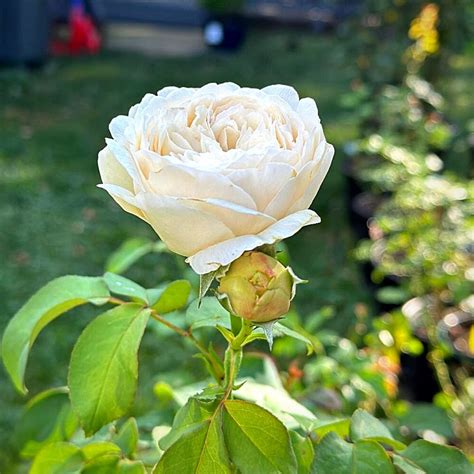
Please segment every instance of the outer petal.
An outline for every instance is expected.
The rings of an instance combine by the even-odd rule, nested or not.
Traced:
[[[153,195],[149,193],[142,193],[137,196],[137,201],[143,210],[146,219],[170,250],[181,255],[188,256],[221,242],[235,237],[231,230],[223,223],[211,215],[198,209],[194,209],[186,206],[184,201],[176,198]]]
[[[252,250],[265,244],[272,244],[293,235],[306,225],[316,224],[320,222],[319,216],[313,210],[303,210],[290,215],[272,225],[257,235],[246,235],[230,239],[219,243],[203,250],[193,255],[186,260],[197,274],[205,274],[218,269],[221,266],[228,265],[242,255],[245,251]]]
[[[308,97],[301,99],[297,107],[297,111],[307,130],[312,130],[316,126],[320,124],[320,120],[317,106],[315,102],[312,98]]]
[[[136,163],[131,153],[123,146],[117,142],[110,139],[106,139],[107,146],[110,151],[114,156],[117,162],[125,169],[127,173],[130,177],[135,185],[139,184],[141,180],[139,171]],[[118,184],[117,182],[112,184]]]
[[[127,141],[125,138],[125,131],[127,127],[131,124],[132,120],[129,116],[120,115],[114,118],[113,118],[109,125],[109,129],[113,138],[118,142],[124,145]]]
[[[101,179],[104,184],[113,184],[124,188],[131,192],[134,190],[132,178],[125,168],[120,163],[113,154],[108,146],[107,146],[99,152],[98,159],[98,166]]]
[[[98,162],[99,172],[103,183],[100,187],[107,190],[114,199],[124,210],[137,216],[143,219],[143,214],[134,201],[134,186],[133,181],[126,169],[120,164],[114,155],[110,150],[108,146],[99,152]]]
[[[285,163],[269,163],[260,168],[252,168],[232,171],[227,175],[233,182],[252,196],[256,204],[258,210],[263,211],[267,205],[280,190],[295,174],[294,169],[289,165]]]
[[[275,95],[281,98],[290,105],[292,109],[296,110],[298,106],[299,101],[299,97],[297,91],[293,87],[285,85],[278,84],[276,85],[271,85],[266,87],[261,90],[269,95]]]
[[[278,219],[293,212],[309,207],[317,192],[329,168],[333,154],[333,148],[324,141],[318,146],[315,159],[304,166],[298,175],[287,182],[287,183],[268,205],[263,212]],[[304,208],[302,205],[303,201],[308,203]],[[300,199],[305,195],[306,199]]]
[[[190,168],[182,165],[168,165],[158,171],[150,173],[147,183],[152,192],[161,195],[186,198],[208,199],[206,198],[226,200],[250,209],[256,210],[255,202],[251,196],[225,176],[217,173]]]
[[[142,211],[138,203],[135,195],[126,189],[112,184],[99,184],[98,187],[103,189],[107,191],[120,206],[126,211],[141,218],[141,219],[146,220]]]
[[[326,150],[322,160],[318,164],[318,169],[313,174],[310,182],[304,193],[293,203],[288,212],[296,212],[302,209],[306,209],[310,206],[319,190],[322,183],[330,167],[334,153],[334,147],[331,145],[326,145]]]
[[[235,236],[251,234],[257,234],[275,223],[275,219],[260,212],[240,206],[228,201],[216,199],[182,199],[180,202],[184,205],[207,213],[212,215],[225,224],[232,231]]]

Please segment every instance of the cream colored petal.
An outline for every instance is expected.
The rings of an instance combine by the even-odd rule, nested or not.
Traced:
[[[240,206],[228,201],[216,199],[206,199],[182,199],[180,202],[184,205],[205,212],[214,216],[220,221],[224,223],[236,236],[250,234],[257,234],[277,221],[273,218],[257,211]]]
[[[99,152],[98,159],[98,166],[101,179],[104,184],[113,184],[121,187],[131,192],[134,190],[133,181],[130,175],[124,167],[117,159],[108,146],[107,146]]]
[[[128,174],[132,180],[134,186],[133,189],[140,185],[141,179],[139,171],[136,163],[133,156],[126,148],[117,142],[110,139],[106,139],[107,146],[110,151],[121,166]],[[111,184],[117,184],[116,182]]]
[[[315,102],[312,98],[307,97],[300,100],[296,110],[304,124],[307,130],[311,130],[315,127],[320,124],[320,120],[317,106]]]
[[[334,153],[334,146],[327,144],[325,153],[322,159],[318,163],[318,167],[313,171],[310,182],[304,193],[292,204],[288,211],[292,213],[309,207],[313,201],[319,190],[323,181],[326,176],[331,164]]]
[[[263,211],[264,213],[279,219],[286,215],[309,207],[314,197],[318,191],[322,181],[326,175],[332,159],[333,153],[333,147],[325,142],[322,142],[318,147],[314,160],[305,164],[296,177],[290,179],[287,183]],[[312,198],[306,207],[302,207],[302,203],[307,202],[312,195]]]
[[[119,186],[112,184],[99,184],[98,187],[103,189],[107,191],[113,198],[125,211],[130,213],[144,220],[146,220],[142,211],[138,203],[134,194],[128,190]]]
[[[272,225],[257,235],[246,235],[227,240],[205,249],[193,255],[186,260],[197,274],[205,274],[216,270],[221,266],[226,266],[239,257],[246,251],[251,250],[265,244],[271,244],[289,237],[293,235],[303,227],[307,225],[315,224],[320,222],[320,218],[314,211],[308,210],[303,210],[288,216]]]
[[[310,182],[313,172],[318,166],[316,162],[310,162],[302,168],[300,172],[286,183],[270,202],[263,211],[265,214],[270,215],[276,219],[280,219],[289,214],[289,209],[299,198],[306,190]]]
[[[124,145],[127,141],[125,137],[125,131],[132,121],[128,116],[121,115],[116,117],[110,122],[109,127],[110,132],[113,138],[118,142]]]
[[[293,168],[289,165],[285,163],[268,163],[262,167],[239,170],[234,170],[227,175],[235,184],[246,191],[254,200],[258,210],[263,211],[269,203],[288,181],[296,174]]]
[[[229,179],[221,174],[212,172],[189,168],[181,165],[170,165],[163,167],[160,171],[150,173],[147,182],[150,189],[156,194],[174,197],[187,198],[210,199],[219,199],[229,201],[249,209],[256,210],[256,206],[252,197]]]
[[[274,85],[268,86],[262,89],[262,91],[269,95],[273,95],[277,96],[281,98],[290,105],[292,109],[296,110],[298,106],[299,101],[299,97],[297,92],[294,88],[290,86],[277,84],[278,85]]]
[[[137,196],[137,200],[144,213],[146,219],[170,250],[181,255],[189,256],[225,240],[231,239],[235,236],[228,227],[212,215],[197,209],[187,207],[183,200],[170,197],[153,195],[149,193],[142,193]]]

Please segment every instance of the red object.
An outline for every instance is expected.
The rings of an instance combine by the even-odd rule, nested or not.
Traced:
[[[95,54],[100,51],[101,41],[100,35],[91,17],[85,11],[84,5],[82,1],[72,0],[69,15],[69,38],[67,42],[57,41],[53,41],[52,46],[52,53],[58,55],[68,54],[71,55],[77,55],[83,53]]]

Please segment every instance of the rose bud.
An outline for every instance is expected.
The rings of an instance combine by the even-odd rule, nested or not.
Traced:
[[[264,323],[278,319],[288,312],[294,293],[294,286],[301,281],[293,273],[289,267],[287,268],[274,258],[261,252],[254,251],[245,253],[231,264],[224,276],[220,278],[220,283],[217,291],[220,300],[229,311],[238,316],[256,323]]]

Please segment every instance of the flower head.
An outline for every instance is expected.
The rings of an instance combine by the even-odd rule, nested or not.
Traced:
[[[184,255],[197,273],[204,274],[229,264],[246,251],[289,237],[306,225],[318,223],[321,219],[309,208],[328,170],[333,156],[333,147],[326,142],[315,102],[308,98],[300,99],[292,87],[277,85],[259,89],[243,88],[231,83],[206,85],[200,88],[165,87],[157,95],[147,94],[140,103],[131,108],[128,115],[116,117],[110,124],[112,139],[107,139],[107,146],[100,152],[98,161],[102,185],[124,209],[149,223],[171,251]]]

